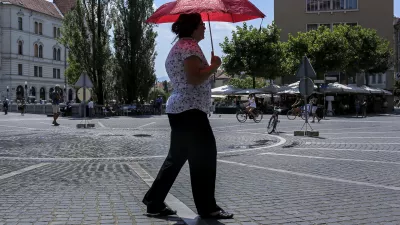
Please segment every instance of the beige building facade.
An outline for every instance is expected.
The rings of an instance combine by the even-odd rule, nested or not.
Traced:
[[[393,20],[394,4],[393,0],[383,0],[379,1],[375,0],[274,0],[274,21],[281,30],[281,41],[287,41],[290,34],[295,35],[299,32],[304,32],[316,29],[320,26],[324,25],[332,29],[336,25],[341,24],[360,25],[366,28],[375,29],[380,36],[390,41],[391,47],[395,47],[393,33],[394,33]],[[392,90],[394,82],[394,68],[392,68],[384,74],[374,74],[369,76],[369,85]],[[361,75],[356,83],[366,82]]]

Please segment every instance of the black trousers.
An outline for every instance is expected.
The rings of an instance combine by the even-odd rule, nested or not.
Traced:
[[[199,215],[207,215],[221,209],[217,206],[216,201],[214,196],[215,192],[215,185],[217,157],[216,141],[206,113],[199,110],[189,110],[179,114],[168,114],[171,130],[171,140],[169,153],[162,166],[152,186],[144,197],[143,202],[147,207],[147,212],[157,212],[161,210],[165,207],[164,201],[169,191],[181,169],[188,159],[189,165],[193,197]]]

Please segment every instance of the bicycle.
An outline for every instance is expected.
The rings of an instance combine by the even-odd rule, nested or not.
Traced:
[[[280,107],[276,107],[276,105],[273,110],[273,113],[269,121],[267,128],[268,134],[270,134],[274,132],[276,133],[280,133],[276,131],[277,123],[281,122],[278,120],[279,114],[282,111]]]
[[[260,123],[263,118],[263,114],[261,110],[257,109],[257,108],[253,110],[253,115],[254,113],[255,117],[246,111],[247,110],[239,109],[236,114],[236,117],[239,122],[242,123],[246,122],[247,118],[252,119],[253,119],[255,123]]]
[[[305,119],[305,110],[302,109],[298,110],[297,110],[293,108],[287,112],[287,117],[289,120],[293,120],[297,118],[295,117],[301,117],[304,121]]]

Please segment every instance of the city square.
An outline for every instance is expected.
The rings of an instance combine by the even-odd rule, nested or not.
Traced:
[[[145,216],[145,206],[140,202],[158,171],[168,151],[170,130],[167,116],[94,118],[90,122],[97,126],[92,129],[77,129],[76,125],[83,121],[79,118],[61,118],[59,127],[50,126],[51,119],[43,115],[36,115],[11,113],[0,117],[1,136],[0,173],[0,224],[248,224],[397,224],[400,219],[400,186],[398,174],[400,167],[400,154],[398,136],[400,122],[395,115],[379,115],[365,118],[343,117],[329,117],[319,123],[311,123],[312,128],[320,132],[320,136],[316,138],[293,136],[293,131],[301,128],[304,123],[300,118],[291,121],[281,115],[278,127],[279,134],[267,135],[266,128],[269,116],[265,115],[261,124],[250,121],[240,124],[233,115],[211,115],[210,120],[217,141],[218,155],[216,198],[219,205],[235,214],[234,219],[220,221],[198,220],[192,197],[188,165],[184,166],[167,199],[167,204],[178,210],[178,217],[150,218]]]

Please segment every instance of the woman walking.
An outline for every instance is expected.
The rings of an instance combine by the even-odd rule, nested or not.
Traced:
[[[177,36],[178,40],[170,51],[165,64],[167,72],[173,86],[174,92],[167,101],[166,110],[171,128],[170,150],[152,186],[143,199],[143,203],[147,205],[147,216],[166,216],[176,214],[176,212],[167,206],[164,201],[179,172],[188,159],[189,164],[192,190],[195,204],[199,215],[204,218],[227,219],[232,218],[233,214],[226,212],[216,205],[215,194],[215,187],[217,156],[216,142],[207,115],[210,109],[211,87],[211,76],[221,66],[221,59],[212,53],[210,66],[197,42],[204,40],[205,25],[202,20],[200,14],[182,14],[172,26],[172,30]]]

